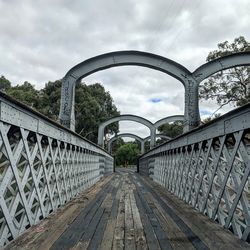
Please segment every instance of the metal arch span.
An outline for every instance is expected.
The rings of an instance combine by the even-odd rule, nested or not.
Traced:
[[[156,129],[160,126],[167,123],[171,122],[180,121],[184,121],[184,115],[175,115],[171,116],[165,117],[161,119],[154,123],[154,125]]]
[[[106,69],[113,67],[130,65],[141,66],[151,68],[163,72],[172,76],[182,82],[186,90],[187,81],[189,76],[191,76],[191,72],[181,65],[167,58],[157,55],[145,52],[135,51],[118,51],[100,55],[89,59],[80,63],[69,70],[65,76],[62,83],[61,98],[60,114],[59,115],[60,123],[74,131],[75,127],[75,116],[74,112],[75,94],[75,86],[76,82],[89,75],[98,71]]]
[[[205,79],[213,74],[218,72],[219,71],[239,66],[245,66],[250,65],[250,52],[240,52],[242,53],[237,53],[222,57],[219,58],[204,64],[197,68],[192,74],[193,76],[199,83]]]
[[[120,133],[122,134],[118,134],[110,139],[108,142],[108,152],[111,153],[111,146],[113,142],[120,138],[127,137],[132,138],[138,141],[142,144],[144,139],[134,134],[130,133]],[[141,153],[143,154],[144,152],[143,147],[141,147]],[[150,139],[150,136],[149,137]]]
[[[122,115],[111,118],[108,120],[100,124],[98,130],[98,145],[99,145],[103,147],[104,142],[103,140],[104,134],[104,130],[106,126],[115,122],[124,121],[124,120],[137,122],[142,124],[146,126],[150,129],[151,142],[150,147],[153,148],[155,139],[155,128],[153,124],[148,120],[142,117],[134,115],[128,114],[124,114],[126,115]]]
[[[158,138],[156,137],[163,138],[169,140],[173,139],[172,138],[163,134],[156,134],[155,137]],[[144,143],[150,139],[150,136],[148,136],[143,139]]]
[[[174,61],[164,57],[154,54],[146,52],[130,50],[128,51],[117,51],[108,53],[93,57],[78,64],[72,68],[66,73],[65,77],[72,77],[79,80],[89,75],[98,71],[103,70],[114,67],[123,66],[139,66],[151,68],[168,74],[185,84],[184,81],[187,75],[191,74],[190,71],[180,64]]]

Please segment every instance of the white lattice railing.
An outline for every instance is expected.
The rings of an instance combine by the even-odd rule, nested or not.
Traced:
[[[37,223],[59,207],[67,202],[78,194],[98,181],[102,176],[112,173],[113,169],[113,159],[107,152],[56,123],[51,121],[21,104],[13,100],[1,93],[0,96],[0,206],[0,246],[4,246],[10,241],[18,236],[28,228]]]
[[[166,143],[150,151],[141,157],[139,165],[141,172],[147,175],[171,192],[197,209],[230,230],[243,240],[250,241],[250,179],[249,175],[250,171],[250,103],[223,116],[209,124],[203,126]]]

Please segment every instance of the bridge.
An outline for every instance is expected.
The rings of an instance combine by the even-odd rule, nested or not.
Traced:
[[[60,123],[51,120],[23,104],[0,92],[0,202],[0,245],[6,249],[228,249],[250,249],[250,185],[249,181],[250,165],[250,103],[234,110],[204,125],[199,126],[198,87],[200,82],[215,72],[232,67],[250,64],[250,53],[240,53],[218,59],[203,65],[192,73],[177,63],[157,55],[135,51],[124,51],[105,54],[85,61],[74,67],[67,73],[63,80],[60,116]],[[185,111],[184,115],[185,133],[162,144],[141,155],[138,160],[138,173],[132,169],[115,169],[113,156],[102,147],[91,142],[74,132],[74,84],[84,77],[99,70],[122,65],[135,65],[153,68],[169,74],[182,82],[185,88]]]

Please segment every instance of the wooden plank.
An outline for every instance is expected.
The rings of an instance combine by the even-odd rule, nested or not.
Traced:
[[[146,237],[147,245],[147,246],[149,250],[156,250],[161,249],[158,241],[156,237],[155,233],[151,224],[149,221],[149,219],[144,211],[141,201],[136,190],[134,191],[134,195],[136,202],[137,206],[140,212],[141,219]]]
[[[147,249],[147,244],[145,236],[141,219],[138,208],[136,205],[136,203],[135,198],[133,193],[131,193],[130,196],[131,207],[133,216],[134,224],[135,235],[135,239],[136,249],[140,250],[144,250]],[[133,189],[134,191],[134,188]]]
[[[110,216],[108,219],[106,227],[104,233],[103,238],[102,236],[102,241],[98,249],[104,250],[108,250],[112,249],[114,235],[116,222],[118,212],[120,196],[121,196],[121,191],[122,181],[120,178],[120,181],[117,192],[114,198],[113,199],[113,203]]]
[[[8,245],[5,249],[10,249],[17,250],[21,249],[25,250],[32,249],[40,250],[49,249],[53,244],[62,234],[88,204],[93,200],[97,193],[104,189],[109,184],[113,177],[110,176],[99,181],[94,185],[86,190],[80,195],[74,199],[58,209],[54,212],[47,218],[40,223],[34,226],[29,229],[23,234]]]
[[[152,192],[151,193],[159,203],[167,214],[170,216],[182,231],[188,238],[194,246],[195,248],[202,249],[208,249],[207,245],[200,239],[198,235],[194,233],[190,227],[182,220],[180,216],[178,216],[174,211],[176,210],[171,209],[168,204],[163,201],[161,197],[161,196],[158,195],[158,189],[156,193],[155,184],[154,185],[154,190],[148,183],[150,182],[144,180],[144,178],[140,177],[139,178],[142,182],[142,184],[146,187],[148,192]],[[158,185],[158,187],[159,189],[160,185]]]
[[[124,249],[124,239],[125,235],[124,230],[125,208],[125,203],[124,201],[125,195],[123,190],[120,195],[119,206],[119,208],[117,218],[114,235],[113,244],[113,249],[115,250]]]
[[[68,249],[73,246],[77,244],[77,243],[81,238],[88,229],[89,231],[89,225],[102,203],[106,196],[107,192],[112,188],[110,184],[110,183],[102,189],[96,196],[77,217],[74,221],[61,236],[56,242],[52,245],[51,250],[56,249],[54,250],[61,249]],[[98,216],[102,216],[103,210],[102,212],[98,211]]]
[[[159,196],[161,201],[160,204],[187,236],[190,237],[189,239],[197,249],[202,249],[203,244],[207,249],[250,249],[250,245],[243,241],[238,238],[230,232],[204,215],[200,213],[190,206],[165,190],[164,188],[157,184],[152,182],[147,178],[143,177],[139,179],[143,179],[144,183],[152,188],[153,191],[152,194],[155,197]],[[170,211],[174,211],[174,214],[170,212]],[[200,244],[202,241],[202,246]]]
[[[187,250],[192,250],[196,249],[194,247],[186,236],[180,229],[172,219],[164,210],[160,205],[157,200],[153,197],[150,198],[153,200],[154,207],[153,210],[164,231],[167,233],[167,236],[171,244],[174,249]]]
[[[135,250],[136,249],[135,245],[134,228],[133,218],[132,213],[130,201],[130,197],[129,195],[130,193],[128,188],[125,194],[125,249],[131,250]]]
[[[159,242],[160,247],[163,249],[172,249],[172,247],[168,239],[167,239],[165,231],[164,231],[160,225],[160,224],[152,210],[147,202],[144,195],[141,192],[140,194],[140,190],[137,192],[139,193],[139,197],[141,200],[142,204],[152,226],[156,236]]]
[[[96,231],[88,247],[89,250],[95,250],[99,248],[101,244],[102,240],[106,227],[109,218],[110,218],[113,205],[116,195],[120,186],[120,179],[116,179],[118,180],[112,185],[113,187],[113,189],[111,193],[107,195],[107,199],[106,200],[102,205],[102,206],[104,209],[104,213],[96,229]]]

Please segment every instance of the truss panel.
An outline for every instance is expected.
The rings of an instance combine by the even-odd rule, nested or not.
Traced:
[[[0,103],[0,214],[0,246],[4,246],[21,234],[32,225],[36,224],[47,216],[52,212],[95,183],[106,174],[112,173],[113,169],[113,158],[105,151],[66,129],[61,126],[57,127],[57,124],[44,119],[38,114],[26,108],[22,105],[18,107],[18,103],[13,103],[1,96]]]
[[[139,165],[141,174],[145,174],[164,187],[169,191],[215,221],[219,223],[242,239],[249,241],[250,235],[250,148],[250,104],[229,113],[207,125],[203,126],[166,143],[150,151],[141,157]]]

